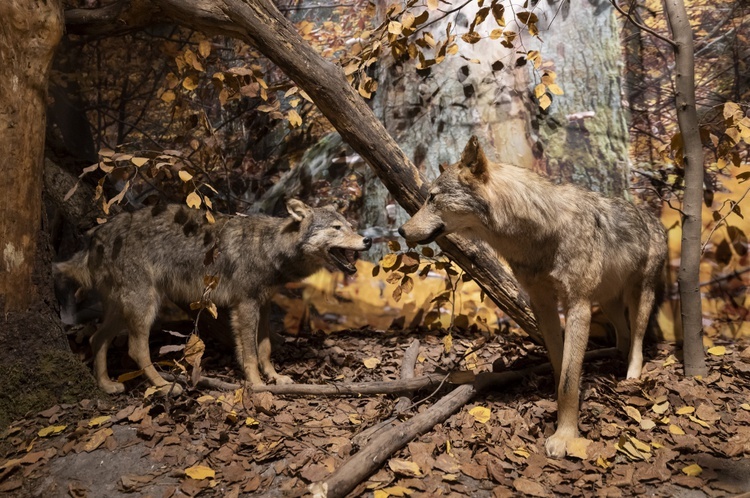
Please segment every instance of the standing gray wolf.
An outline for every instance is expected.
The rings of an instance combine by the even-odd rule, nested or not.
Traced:
[[[567,443],[578,436],[579,389],[582,365],[589,334],[592,301],[597,301],[616,329],[618,350],[625,356],[629,352],[627,378],[639,378],[642,367],[642,342],[655,301],[655,291],[660,284],[667,251],[665,230],[657,218],[620,199],[610,199],[570,185],[555,185],[527,169],[488,161],[476,137],[471,137],[458,163],[446,168],[430,187],[428,199],[418,212],[398,230],[408,242],[428,243],[445,234],[454,233],[485,240],[506,260],[523,288],[527,291],[554,369],[558,398],[558,424],[556,432],[545,443],[547,454],[553,457],[565,457]],[[566,325],[563,339],[558,311],[559,300],[565,309]]]
[[[231,308],[231,318],[238,359],[250,384],[261,384],[260,370],[275,383],[291,383],[291,379],[276,372],[270,360],[271,346],[268,327],[268,305],[276,289],[286,283],[301,280],[325,266],[337,268],[349,274],[356,272],[350,253],[369,249],[372,241],[355,233],[345,218],[332,207],[312,208],[293,198],[286,203],[290,217],[278,218],[259,215],[249,216],[216,216],[215,223],[208,223],[204,212],[179,205],[158,204],[152,208],[121,214],[92,231],[88,248],[75,254],[70,260],[55,264],[55,272],[73,279],[86,288],[94,288],[101,294],[104,308],[103,321],[91,339],[95,376],[100,387],[108,393],[123,392],[124,385],[110,380],[107,369],[107,349],[113,338],[125,329],[129,337],[129,354],[153,384],[165,392],[172,386],[158,374],[150,358],[148,342],[149,332],[164,297],[178,303],[198,302],[205,291],[204,275],[210,274],[218,278],[218,284],[209,297],[216,305]]]

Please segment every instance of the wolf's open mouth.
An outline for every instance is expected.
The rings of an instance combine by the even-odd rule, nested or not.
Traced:
[[[420,244],[428,244],[432,242],[442,234],[445,230],[445,225],[441,223],[437,228],[424,239],[417,242]]]
[[[354,266],[356,251],[337,247],[329,248],[329,254],[336,267],[347,274],[355,274],[357,270],[355,266]]]

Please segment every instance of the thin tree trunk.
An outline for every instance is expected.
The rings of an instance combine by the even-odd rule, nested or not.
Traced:
[[[693,35],[683,0],[665,0],[664,5],[675,44],[675,85],[676,93],[675,102],[677,115],[684,151],[685,187],[683,202],[683,219],[680,269],[678,274],[684,341],[684,362],[685,374],[690,376],[705,375],[707,371],[702,339],[702,316],[699,271],[701,248],[700,238],[702,225],[701,218],[704,173],[703,168],[703,152],[699,129],[695,99]]]

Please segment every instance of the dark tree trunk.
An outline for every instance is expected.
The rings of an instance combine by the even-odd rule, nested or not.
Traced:
[[[13,418],[30,410],[39,409],[62,400],[73,401],[85,393],[92,393],[93,382],[84,365],[74,357],[70,351],[61,327],[52,290],[48,244],[42,230],[42,192],[47,82],[52,58],[63,31],[62,12],[59,2],[47,0],[6,0],[0,3],[0,71],[5,80],[0,87],[0,153],[4,166],[0,175],[0,307],[0,376],[3,380],[3,388],[0,392],[0,427],[4,426]]]
[[[707,374],[702,337],[702,307],[699,280],[699,269],[701,253],[701,204],[703,199],[704,159],[699,129],[695,98],[693,34],[683,0],[665,0],[664,5],[674,39],[675,65],[675,102],[679,128],[684,149],[685,189],[683,201],[683,218],[681,252],[681,261],[678,275],[684,342],[684,362],[685,374],[691,376]]]

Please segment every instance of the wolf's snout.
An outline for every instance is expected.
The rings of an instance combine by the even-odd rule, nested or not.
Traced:
[[[403,228],[403,226],[401,226],[400,228],[399,226],[398,232],[401,236],[405,238],[406,236],[405,232]]]
[[[371,247],[372,243],[372,239],[369,237],[365,237],[362,241],[365,247],[365,250],[369,250]]]

